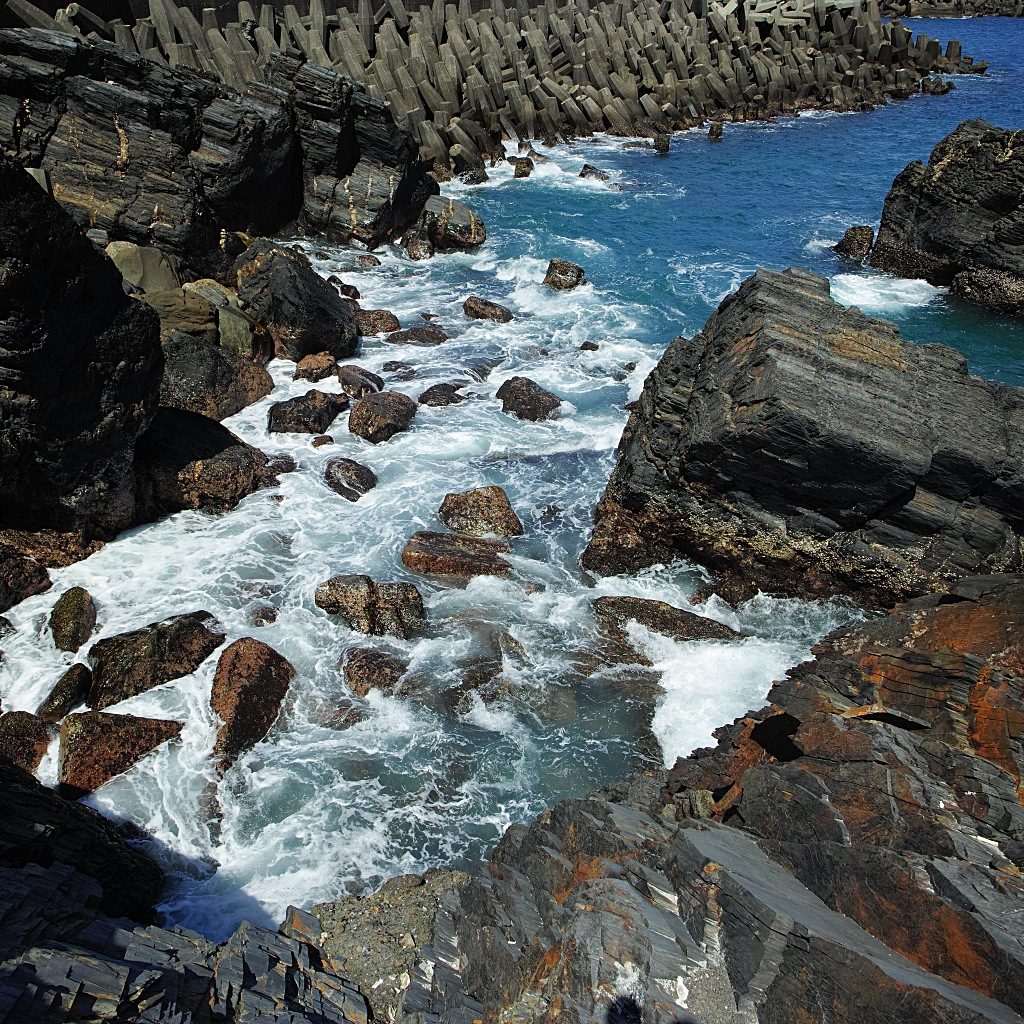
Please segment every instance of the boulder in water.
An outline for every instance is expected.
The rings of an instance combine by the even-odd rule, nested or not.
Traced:
[[[407,583],[377,583],[366,575],[348,575],[331,578],[318,586],[315,595],[315,604],[330,614],[339,615],[354,630],[370,635],[393,635],[406,640],[424,615],[422,598],[415,586]]]
[[[562,400],[528,378],[515,376],[505,381],[497,390],[496,397],[502,401],[502,411],[523,420],[540,421],[550,418],[558,409]]]
[[[88,591],[81,587],[72,587],[59,597],[52,610],[49,620],[50,630],[57,648],[62,651],[75,652],[89,639],[95,627],[97,616],[94,602]]]
[[[47,751],[51,738],[47,723],[41,718],[24,711],[10,711],[0,716],[0,755],[7,758],[26,771],[33,772],[38,768]]]
[[[506,536],[519,536],[523,534],[523,526],[513,509],[505,491],[499,486],[486,486],[463,492],[446,494],[438,513],[439,520],[450,529],[459,533],[481,536],[491,533]]]
[[[366,697],[371,689],[377,689],[387,695],[392,695],[402,677],[408,669],[408,665],[392,655],[370,648],[356,648],[348,652],[344,664],[344,676],[346,684],[356,696]]]
[[[514,160],[514,178],[518,179],[527,178],[530,176],[535,166],[533,160],[528,157],[519,157]]]
[[[272,433],[307,433],[317,435],[324,434],[340,413],[348,408],[349,402],[347,396],[325,393],[312,389],[302,396],[276,403],[270,407],[268,418],[268,431]]]
[[[91,686],[92,674],[87,665],[77,663],[70,666],[54,686],[49,695],[37,709],[36,714],[45,722],[56,724],[77,706],[86,700]]]
[[[393,333],[387,337],[386,342],[394,344],[411,344],[429,346],[439,345],[447,340],[447,334],[439,328],[432,326],[424,326],[411,328]]]
[[[99,640],[89,650],[88,657],[93,673],[88,699],[91,709],[100,710],[167,682],[193,672],[225,639],[224,634],[216,631],[217,622],[209,612],[200,611],[176,616],[140,629]]]
[[[394,332],[400,330],[400,323],[397,317],[392,313],[384,309],[374,310],[357,309],[355,313],[359,326],[361,335],[374,335],[383,333]]]
[[[731,601],[762,591],[814,598],[843,593],[869,605],[890,607],[899,599],[950,588],[965,574],[1020,570],[1024,520],[1016,475],[1006,473],[1024,447],[1024,428],[1016,410],[1024,408],[1024,391],[971,376],[962,355],[944,346],[905,343],[894,325],[833,302],[827,279],[796,269],[782,272],[759,270],[724,300],[697,337],[674,339],[647,382],[623,434],[617,464],[596,515],[594,533],[582,560],[584,567],[610,575],[682,555],[721,574],[715,588]]]
[[[368,468],[353,460],[341,457],[337,457],[329,460],[325,468],[325,481],[335,492],[350,501],[355,502],[359,497],[375,487],[377,483],[377,476]]]
[[[981,120],[965,121],[933,149],[927,165],[915,160],[898,175],[885,201],[878,237],[871,255],[871,265],[905,277],[924,278],[934,285],[950,285],[951,291],[1005,314],[1024,315],[1024,251],[1020,245],[1024,226],[1024,130],[1004,130]]]
[[[357,366],[351,365],[345,365],[338,368],[338,375],[343,391],[353,398],[359,399],[384,389],[384,380],[376,374]]]
[[[584,281],[585,272],[580,266],[561,259],[556,258],[550,260],[543,283],[552,289],[561,291],[574,289]]]
[[[491,301],[475,296],[471,296],[462,304],[465,315],[473,319],[486,320],[502,323],[512,322],[513,314],[509,309]]]
[[[466,397],[459,394],[459,390],[464,384],[441,383],[432,386],[425,390],[419,397],[418,402],[431,407],[441,407],[461,403]]]
[[[328,352],[325,351],[307,355],[300,359],[293,375],[293,380],[307,380],[314,383],[336,374],[339,370],[335,357]]]
[[[178,736],[183,726],[176,721],[90,711],[68,715],[61,724],[58,772],[58,788],[61,795],[70,799],[77,799],[98,788],[114,777],[128,770],[141,759],[161,745]]]
[[[46,567],[34,558],[8,545],[0,544],[0,612],[6,611],[26,598],[47,590],[52,584]]]
[[[437,251],[472,250],[486,242],[486,231],[483,221],[464,204],[454,199],[432,196],[426,200],[418,221],[408,234],[415,238],[428,242]]]
[[[162,341],[165,364],[160,391],[160,402],[162,406],[186,410],[219,421],[231,416],[271,393],[275,384],[268,371],[256,362],[225,347],[182,334],[174,333]]]
[[[596,599],[593,603],[594,612],[605,629],[617,638],[625,639],[624,627],[630,621],[634,621],[654,632],[660,633],[680,642],[699,640],[714,640],[723,641],[743,638],[742,634],[728,626],[715,620],[681,609],[660,601],[624,596],[607,596]]]
[[[386,391],[366,396],[358,401],[353,408],[349,418],[349,430],[375,444],[387,441],[397,433],[406,430],[412,422],[416,411],[416,403],[401,393],[390,391]]]
[[[219,773],[223,774],[238,757],[265,737],[274,723],[295,672],[294,667],[281,655],[267,644],[250,637],[244,637],[229,645],[219,659],[211,694],[211,707],[224,723],[218,731],[213,754]]]
[[[874,230],[869,226],[855,226],[847,229],[841,241],[833,247],[834,251],[842,255],[861,262],[869,255],[874,242]]]
[[[269,331],[275,342],[275,353],[278,357],[298,361],[310,354],[327,351],[336,358],[350,358],[358,345],[359,326],[352,308],[337,291],[315,272],[306,257],[266,239],[258,239],[236,260],[235,267],[238,279],[238,296],[247,306],[248,312]]]
[[[411,570],[425,574],[452,576],[467,578],[480,575],[507,576],[511,570],[511,564],[499,555],[511,551],[506,543],[457,534],[450,534],[427,531],[420,531],[411,536],[402,553],[402,562]]]
[[[598,168],[588,164],[584,164],[579,176],[582,178],[590,178],[601,181],[606,181],[610,178],[608,174]]]

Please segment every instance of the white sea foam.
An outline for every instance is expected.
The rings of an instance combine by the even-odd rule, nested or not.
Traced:
[[[831,291],[833,299],[847,306],[856,306],[866,313],[873,314],[896,313],[912,307],[925,306],[941,300],[947,289],[934,286],[923,280],[894,278],[887,275],[867,273],[842,273],[831,278]]]

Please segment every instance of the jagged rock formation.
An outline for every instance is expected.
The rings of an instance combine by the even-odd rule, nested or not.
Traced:
[[[1024,713],[1020,623],[1024,615],[1024,576],[993,576],[962,579],[950,595],[916,599],[885,618],[836,631],[815,649],[816,660],[794,668],[768,693],[769,706],[717,731],[718,747],[697,750],[670,770],[639,774],[586,799],[563,801],[529,825],[512,825],[480,878],[446,887],[403,1002],[404,1021],[593,1020],[697,1021],[731,1024],[831,1020],[863,1023],[1022,1021],[1024,948],[1016,921],[1024,907],[1020,731]],[[329,931],[332,906],[316,910]]]
[[[1020,567],[1020,507],[1023,391],[968,375],[965,359],[945,346],[904,343],[894,326],[833,302],[826,279],[800,270],[758,271],[720,305],[697,337],[674,339],[649,379],[623,434],[616,467],[596,512],[594,533],[582,560],[585,567],[603,573],[629,571],[681,553],[721,575],[714,588],[731,600],[760,590],[810,596],[844,593],[875,607],[936,590],[951,590],[959,578],[970,573],[1012,571]]]
[[[915,160],[898,175],[885,201],[881,224],[871,257],[872,265],[906,277],[925,278],[935,285],[949,285],[953,294],[969,299],[1002,313],[1024,316],[1024,252],[1020,246],[1024,231],[1024,132],[999,129],[981,120],[965,121],[933,149],[927,166]]]
[[[107,539],[135,521],[132,462],[134,446],[152,416],[163,366],[156,313],[124,293],[121,276],[112,262],[93,247],[66,212],[35,183],[17,163],[0,153],[0,366],[5,383],[0,395],[0,525],[28,529],[78,530]]]
[[[896,0],[886,0],[882,5],[882,13],[888,17],[898,18],[902,17],[921,18],[948,17],[955,18],[987,16],[1020,17],[1024,12],[1024,4],[1017,0],[953,0],[947,3],[942,0],[909,0],[905,3],[901,3]]]

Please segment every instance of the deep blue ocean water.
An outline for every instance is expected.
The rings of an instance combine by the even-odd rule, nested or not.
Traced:
[[[679,644],[639,629],[633,638],[662,677],[660,697],[638,696],[615,671],[581,672],[596,639],[591,600],[603,594],[633,594],[685,606],[703,578],[700,567],[677,562],[628,577],[589,579],[577,564],[632,401],[672,337],[696,333],[722,298],[758,267],[802,266],[829,277],[835,298],[896,322],[907,339],[950,344],[964,352],[974,373],[1024,385],[1024,326],[948,300],[925,282],[898,280],[843,261],[829,250],[851,224],[877,224],[891,179],[965,119],[981,117],[1003,127],[1024,127],[1024,20],[987,19],[908,23],[991,63],[990,77],[957,77],[957,90],[944,97],[921,96],[868,113],[813,114],[761,124],[726,125],[720,144],[698,130],[674,137],[667,157],[605,137],[551,150],[529,179],[516,181],[505,164],[482,186],[445,185],[444,193],[467,201],[486,221],[489,239],[478,251],[414,263],[397,246],[381,251],[382,266],[360,272],[350,251],[298,239],[320,271],[357,284],[365,308],[390,308],[407,328],[433,315],[451,339],[431,350],[367,337],[354,360],[414,399],[431,384],[458,379],[468,401],[442,409],[420,408],[411,429],[376,447],[350,433],[342,416],[331,429],[337,445],[312,449],[308,435],[267,434],[268,406],[309,389],[287,362],[273,361],[274,394],[226,421],[231,430],[268,452],[292,453],[299,469],[222,516],[190,511],[129,532],[85,561],[52,573],[55,587],[8,612],[18,632],[4,639],[0,694],[5,709],[33,711],[74,657],[57,651],[44,624],[56,597],[71,585],[86,586],[98,604],[99,638],[202,607],[216,614],[229,640],[255,634],[285,655],[298,670],[277,726],[217,785],[223,820],[210,831],[205,793],[216,780],[209,757],[218,725],[208,706],[217,653],[198,670],[109,710],[181,720],[182,736],[90,796],[89,804],[150,831],[170,879],[163,908],[169,919],[223,939],[244,916],[276,925],[289,902],[303,906],[378,885],[388,876],[444,863],[477,868],[510,822],[526,820],[561,797],[582,795],[635,769],[658,742],[664,763],[712,741],[712,729],[761,704],[772,680],[809,654],[815,641],[858,612],[850,606],[759,598],[735,610],[713,600],[697,610],[743,629],[743,642]],[[486,484],[504,486],[525,527],[508,581],[483,576],[462,587],[405,570],[400,552],[412,531],[441,528],[435,514],[445,494]],[[413,640],[366,640],[314,607],[315,585],[342,572],[412,582],[423,592],[430,625]],[[338,667],[347,651],[370,642],[410,662],[407,691],[399,697],[370,694],[364,722],[343,731],[330,727],[330,715],[351,698]],[[559,419],[544,423],[519,422],[502,413],[494,391],[512,375],[527,375],[565,399]],[[507,698],[452,710],[443,697],[475,662],[502,656]],[[359,460],[377,473],[378,487],[352,505],[326,487],[323,464],[336,454]],[[540,284],[549,258],[580,262],[590,282],[570,293],[553,293]],[[460,307],[469,293],[502,302],[516,314],[506,326],[467,320]],[[278,611],[274,625],[254,628],[250,610],[268,602]],[[578,176],[585,160],[609,172],[609,185]],[[382,368],[393,359],[410,363],[415,376],[402,380]],[[483,359],[495,366],[485,380],[466,372]],[[55,746],[38,774],[55,781]]]

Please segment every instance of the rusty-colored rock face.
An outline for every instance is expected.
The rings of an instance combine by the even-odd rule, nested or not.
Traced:
[[[486,575],[506,576],[512,569],[511,563],[499,556],[510,551],[509,545],[503,542],[462,535],[421,531],[412,535],[402,553],[402,561],[408,568],[420,573],[468,578],[473,576]]]
[[[68,715],[61,724],[58,775],[59,790],[64,797],[76,799],[98,788],[114,777],[126,771],[146,755],[181,732],[181,722],[91,711]]]
[[[406,583],[378,583],[363,575],[348,575],[331,578],[318,586],[315,595],[315,604],[330,614],[338,615],[351,629],[370,635],[391,635],[407,639],[424,616],[423,598],[414,585]]]
[[[512,507],[505,491],[499,486],[489,486],[458,493],[450,493],[446,495],[438,512],[438,516],[444,525],[456,532],[480,536],[491,533],[506,536],[520,536],[524,533],[522,524]]]
[[[0,755],[8,758],[26,771],[33,772],[37,769],[46,753],[51,738],[47,723],[42,718],[23,711],[10,711],[0,716]]]
[[[377,689],[386,694],[392,694],[399,681],[408,669],[408,665],[392,655],[369,648],[358,648],[348,652],[344,665],[344,674],[345,682],[356,696],[365,697],[371,689]]]
[[[266,736],[277,717],[295,671],[294,667],[280,654],[263,642],[245,636],[225,648],[218,663],[211,694],[211,707],[224,723],[218,732],[214,750],[218,771],[222,773],[242,754]]]

